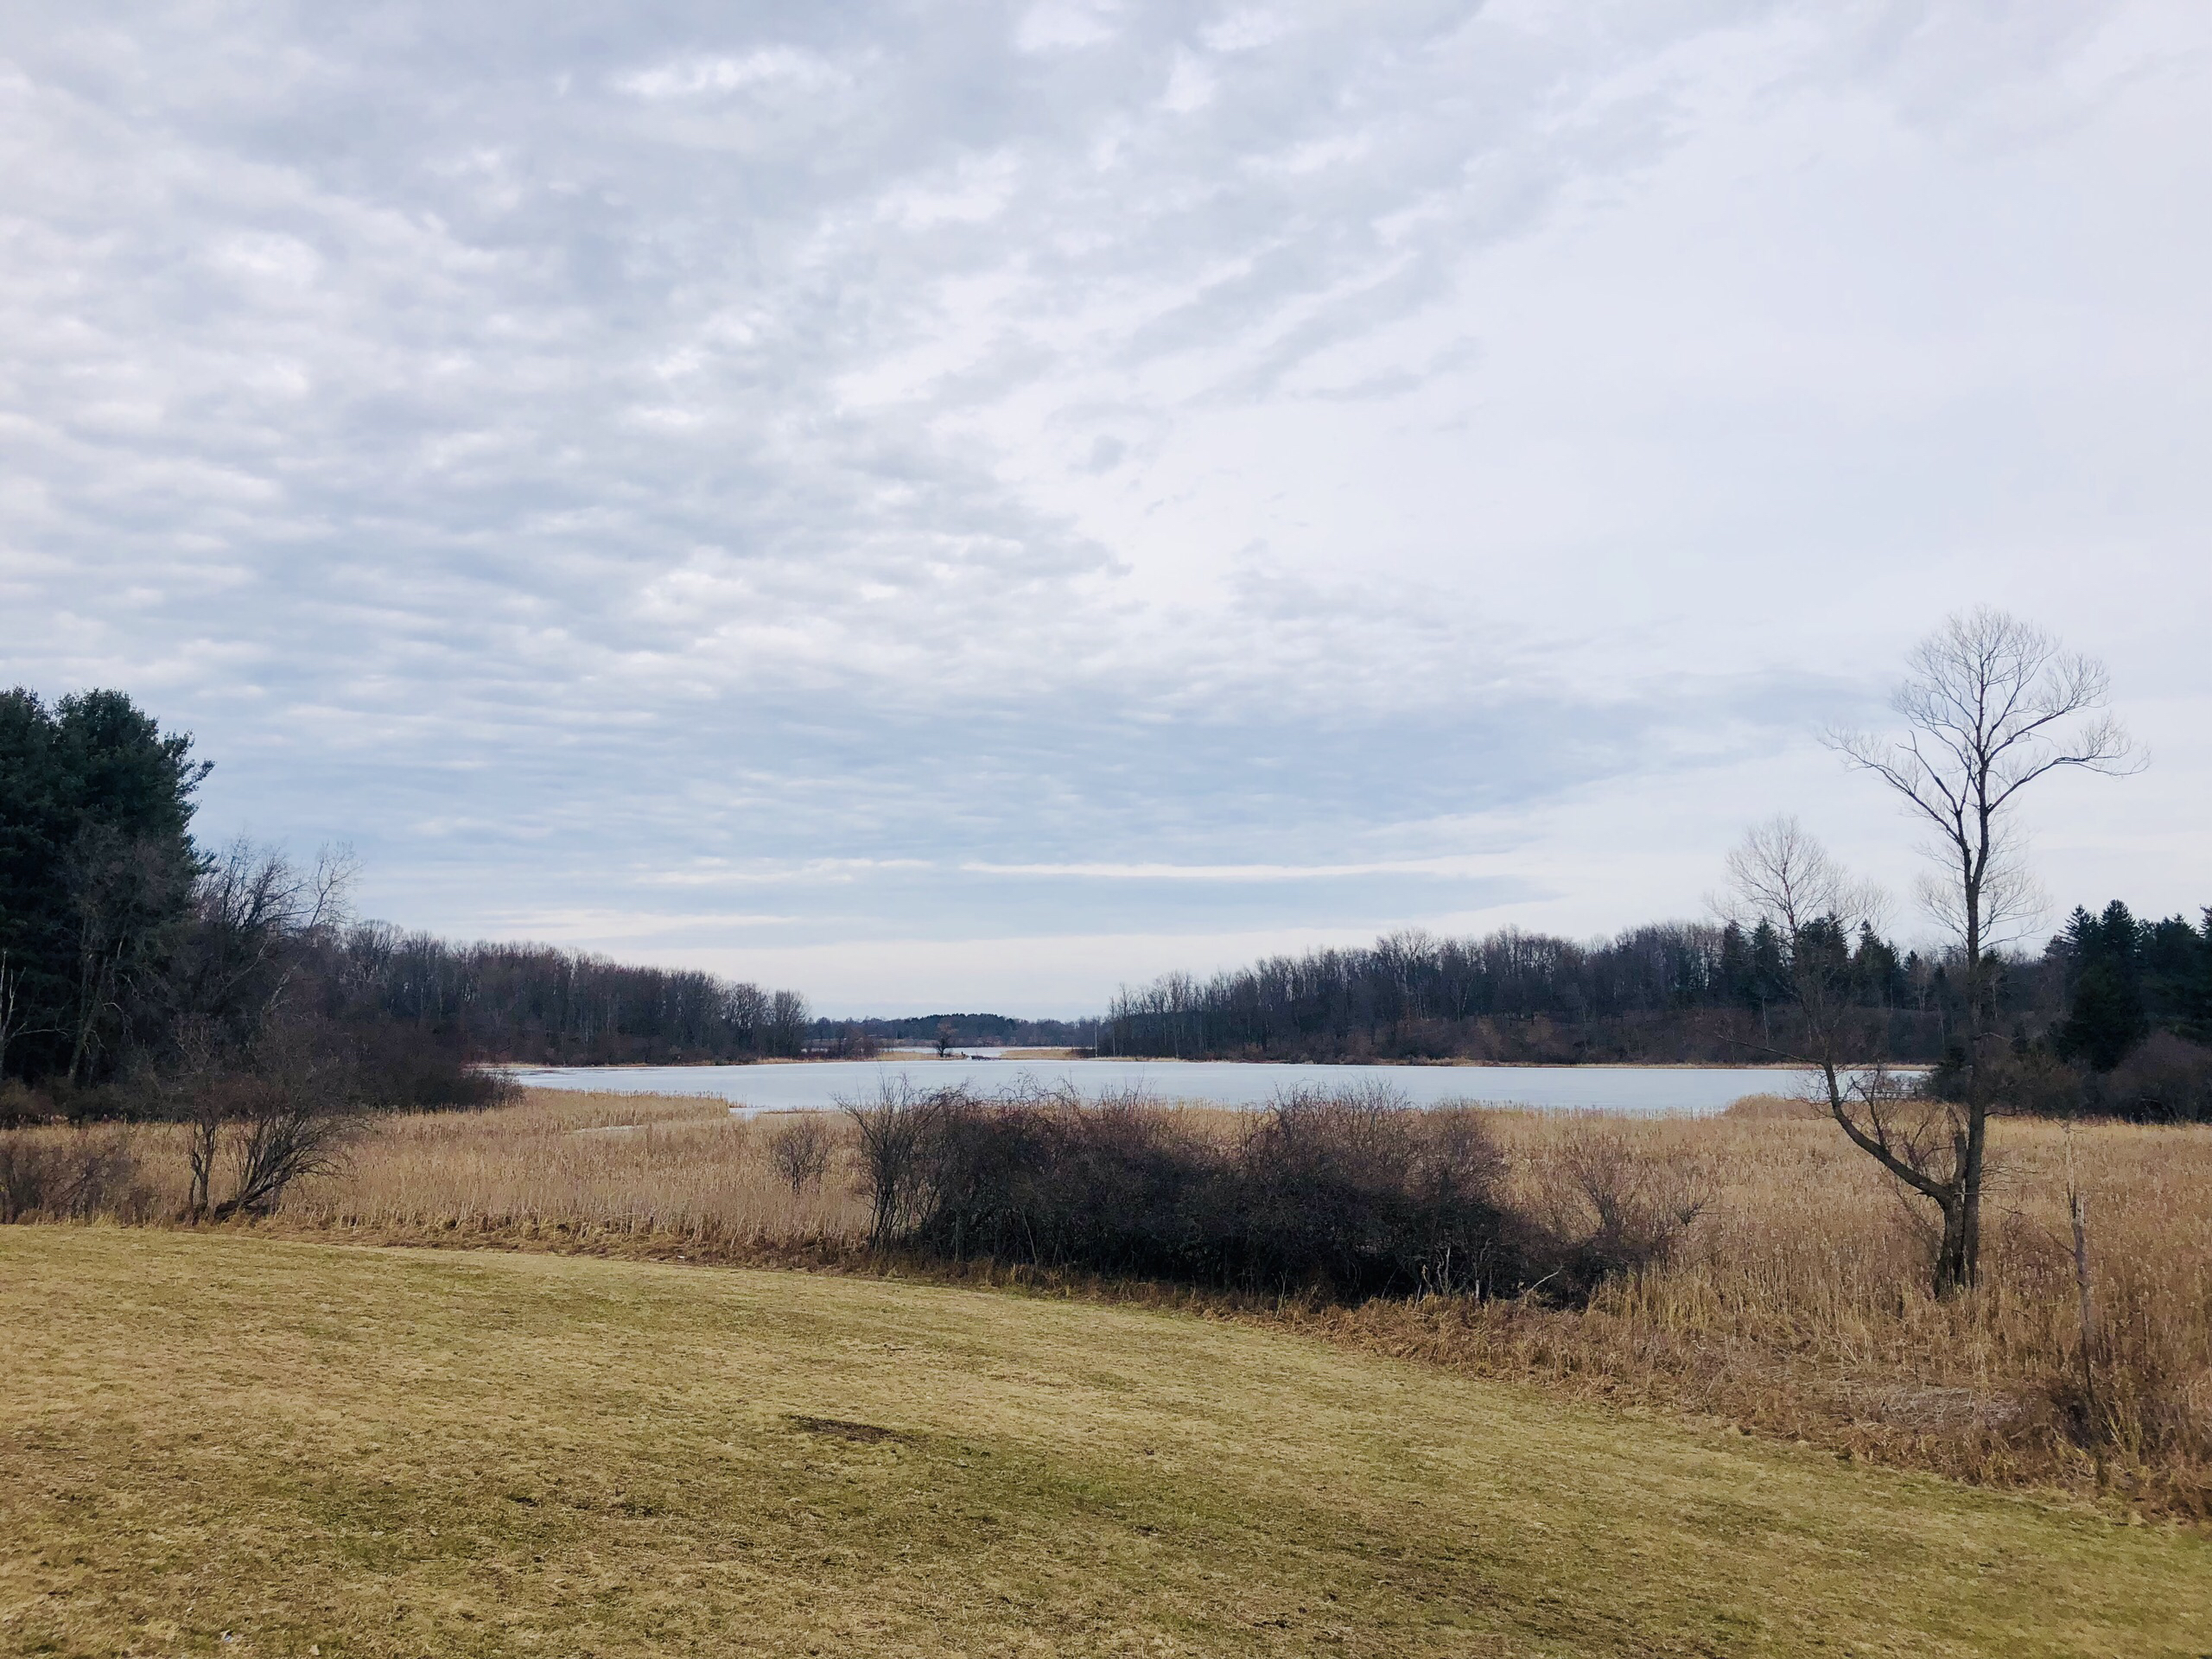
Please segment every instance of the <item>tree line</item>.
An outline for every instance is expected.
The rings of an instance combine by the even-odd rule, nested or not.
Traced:
[[[1278,956],[1201,981],[1180,973],[1117,994],[1099,1041],[1102,1052],[1141,1056],[1314,1061],[1444,1059],[1536,1062],[1741,1060],[1792,1018],[1785,944],[1770,925],[1676,923],[1648,925],[1595,943],[1510,928],[1478,938],[1440,938],[1414,930],[1382,938],[1372,946]],[[1897,948],[1868,928],[1847,944],[1867,1041],[1932,1059],[1942,1051],[1951,1011],[1943,963]]]
[[[800,1056],[814,1040],[817,1027],[804,996],[699,971],[621,964],[598,955],[529,944],[458,943],[372,923],[347,930],[335,941],[334,966],[346,982],[357,987],[373,1015],[480,1058],[559,1065],[730,1063]]]
[[[1834,961],[1851,1041],[1862,1058],[1936,1065],[1960,1049],[1969,1026],[1959,952],[1901,950],[1866,920],[1847,930],[1832,918],[1813,917],[1793,933],[1772,919],[1649,924],[1597,942],[1510,929],[1464,939],[1403,931],[1365,946],[1274,957],[1201,980],[1179,973],[1117,994],[1098,1039],[1100,1052],[1143,1057],[1311,1061],[1456,1059],[1540,1063],[1603,1061],[1762,1063],[1796,1042],[1803,1024],[1796,964],[1812,953]],[[1999,952],[1993,964],[1993,1002],[2009,1040],[2035,1044],[2097,1076],[2111,1072],[2153,1034],[2212,1039],[2212,909],[2197,926],[2179,917],[2143,923],[2116,900],[2097,916],[2080,909],[2041,953]]]
[[[890,1018],[876,1017],[842,1020],[817,1019],[807,1051],[843,1058],[870,1058],[888,1046],[928,1045],[942,1052],[986,1046],[1086,1049],[1096,1039],[1100,1023],[1095,1020],[1030,1019],[987,1013],[952,1013]]]

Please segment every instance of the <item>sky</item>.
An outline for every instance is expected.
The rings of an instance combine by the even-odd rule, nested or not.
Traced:
[[[1745,824],[1787,810],[1900,895],[1893,925],[1912,938],[1913,827],[1819,742],[1826,726],[1881,724],[1910,645],[1957,608],[1995,603],[2101,658],[2151,766],[2133,779],[2054,778],[2024,818],[2051,916],[2115,896],[2158,915],[2212,904],[2212,682],[2203,655],[2212,604],[2212,9],[2197,3],[1687,0],[1247,5],[110,4],[16,0],[0,16],[0,683],[125,689],[213,760],[200,835],[355,850],[363,913],[461,938],[531,938],[797,987],[824,1014],[1096,1011],[1120,984],[1408,927],[1603,933],[1704,908]]]

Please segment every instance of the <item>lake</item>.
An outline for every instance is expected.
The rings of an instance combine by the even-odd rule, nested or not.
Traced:
[[[832,1108],[847,1100],[873,1100],[884,1084],[904,1077],[918,1090],[962,1084],[987,1093],[1004,1090],[1025,1079],[1048,1085],[1071,1083],[1086,1098],[1134,1088],[1163,1099],[1239,1106],[1263,1103],[1281,1091],[1305,1086],[1334,1089],[1379,1081],[1398,1090],[1412,1105],[1428,1106],[1451,1102],[1639,1114],[1709,1115],[1746,1094],[1791,1091],[1801,1074],[1777,1068],[1625,1066],[1575,1067],[1334,1065],[1109,1059],[1068,1060],[948,1058],[905,1053],[880,1060],[808,1062],[752,1065],[511,1068],[510,1075],[525,1086],[582,1090],[715,1096],[742,1110]]]

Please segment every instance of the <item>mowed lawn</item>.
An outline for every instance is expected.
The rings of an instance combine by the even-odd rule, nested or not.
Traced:
[[[102,1654],[1116,1654],[1144,1655],[2153,1654],[2212,1652],[2212,1541],[1839,1462],[1832,1456],[1637,1421],[1253,1327],[1166,1313],[877,1281],[521,1255],[376,1251],[217,1235],[56,1227],[0,1229],[0,1651]]]

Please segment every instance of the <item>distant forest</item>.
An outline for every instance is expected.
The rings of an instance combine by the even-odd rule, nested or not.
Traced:
[[[887,1046],[939,1046],[952,1050],[989,1046],[1088,1049],[1096,1039],[1101,1021],[1095,1020],[1027,1019],[988,1013],[951,1013],[889,1019],[874,1018],[846,1020],[817,1020],[809,1052],[840,1055],[866,1055]]]
[[[1927,1063],[1940,1091],[1961,1064],[1962,1008],[1948,960],[1899,950],[1866,928],[1853,939],[1824,925],[1785,941],[1770,928],[1677,923],[1646,926],[1593,944],[1511,930],[1467,940],[1401,932],[1364,948],[1274,957],[1203,981],[1176,974],[1116,996],[1099,1040],[1101,1052],[1134,1056],[1308,1061],[1763,1063],[1795,1052],[1797,1026],[1787,968],[1796,952],[1819,951],[1840,965],[1853,1001],[1858,1056],[1866,1062]],[[2041,952],[1999,958],[1998,1010],[2011,1038],[2005,1090],[2022,1110],[2102,1112],[2152,1119],[2212,1119],[2212,907],[2196,925],[2181,917],[2143,922],[2117,900],[2095,915],[2079,908]]]
[[[1638,927],[1608,941],[1581,942],[1514,929],[1464,940],[1407,931],[1367,947],[1274,957],[1203,981],[1176,974],[1117,995],[1100,1039],[1102,1051],[1131,1055],[1318,1061],[1473,1059],[1502,1062],[1757,1062],[1791,1042],[1789,952],[1823,942],[1781,940],[1771,929],[1673,922]],[[2212,1032],[2212,909],[2199,927],[2178,918],[2146,925],[2116,901],[2097,917],[2080,910],[2041,953],[2005,959],[1999,1006],[2018,1043],[2044,1042],[2107,1069],[2154,1029],[2201,1039]],[[1940,1062],[1958,1038],[1960,1012],[1948,965],[1862,930],[1855,939],[1824,942],[1847,958],[1866,1058]]]

